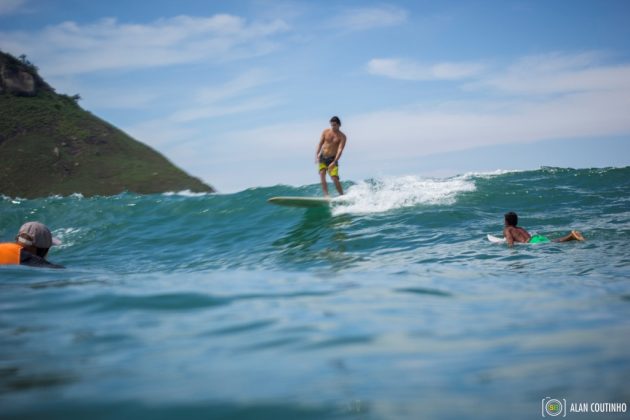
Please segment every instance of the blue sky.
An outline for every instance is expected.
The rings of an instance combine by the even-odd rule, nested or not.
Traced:
[[[391,175],[447,176],[474,170],[527,169],[554,166],[630,166],[630,1],[266,1],[152,1],[0,0],[0,49],[16,55],[26,54],[40,69],[42,76],[61,93],[81,94],[83,107],[165,154],[174,163],[226,193],[256,186],[282,184],[300,185],[318,182],[313,160],[317,142],[331,115],[340,115],[349,142],[341,162],[341,178],[355,180]]]

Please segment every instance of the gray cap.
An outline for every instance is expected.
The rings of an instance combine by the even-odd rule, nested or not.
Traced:
[[[37,248],[49,248],[53,245],[58,245],[61,243],[57,238],[53,238],[49,229],[42,223],[34,221],[25,223],[20,229],[17,236],[17,241],[22,244],[28,246],[34,246]]]

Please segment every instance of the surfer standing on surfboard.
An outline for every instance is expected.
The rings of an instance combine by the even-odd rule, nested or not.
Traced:
[[[341,122],[338,116],[333,116],[330,120],[330,128],[325,129],[322,133],[320,141],[317,147],[316,156],[316,163],[318,163],[318,168],[323,192],[325,197],[329,196],[326,178],[326,172],[328,172],[335,185],[339,195],[343,195],[343,190],[339,180],[338,167],[338,162],[344,149],[346,142],[346,135],[340,131]]]

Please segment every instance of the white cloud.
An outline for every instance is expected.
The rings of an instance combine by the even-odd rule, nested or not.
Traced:
[[[188,142],[199,134],[198,129],[187,126],[183,126],[164,119],[157,119],[144,121],[125,128],[126,132],[135,139],[147,144],[163,152],[175,144],[182,144]]]
[[[269,83],[275,80],[273,76],[271,76],[261,69],[249,70],[237,76],[233,79],[223,84],[209,87],[205,87],[201,89],[197,96],[198,103],[214,104],[222,100],[229,99],[242,95],[255,88]]]
[[[147,68],[195,62],[206,60],[218,62],[269,53],[275,46],[272,37],[287,30],[289,26],[283,21],[249,22],[238,16],[220,14],[209,17],[199,17],[181,16],[158,20],[149,24],[135,24],[121,23],[112,18],[104,19],[92,24],[81,25],[71,21],[48,27],[36,33],[16,32],[0,32],[0,48],[17,53],[25,53],[31,57],[47,76],[77,74],[106,70]]]
[[[339,27],[348,30],[352,30],[356,31],[373,29],[374,28],[394,26],[404,23],[407,18],[407,12],[403,9],[393,6],[385,6],[381,7],[371,7],[352,9],[340,12],[331,22],[331,26]]]
[[[21,10],[26,4],[28,0],[0,0],[0,16],[13,14]]]
[[[457,109],[444,108],[436,111],[421,109],[383,111],[355,117],[348,121],[353,127],[352,137],[360,142],[362,156],[367,160],[371,155],[389,159],[400,159],[413,156],[424,156],[437,153],[457,151],[489,145],[527,142],[539,140],[614,135],[630,133],[630,121],[627,117],[627,111],[630,107],[630,96],[627,92],[593,92],[570,95],[538,102],[522,101],[503,103],[477,101],[458,104]],[[383,138],[387,138],[387,147],[383,148]]]
[[[256,93],[256,89],[277,80],[275,76],[268,76],[264,70],[248,70],[223,84],[202,88],[195,94],[196,87],[179,90],[175,95],[173,91],[162,91],[162,97],[185,98],[179,105],[172,103],[167,107],[177,109],[160,118],[160,127],[166,123],[183,125],[202,120],[206,120],[231,115],[269,109],[280,105],[287,100],[281,94],[262,94]],[[159,98],[160,94],[156,92],[127,92],[119,89],[110,92],[104,91],[99,94],[93,90],[88,90],[89,96],[96,96],[95,101],[85,101],[92,106],[115,108],[129,108],[145,106]],[[142,132],[146,132],[156,121],[150,121],[146,123],[140,123],[135,127],[143,127]],[[173,133],[173,128],[165,132]]]
[[[583,68],[600,65],[601,61],[605,57],[603,53],[595,51],[584,52],[571,54],[558,52],[526,56],[519,59],[514,64],[509,67],[509,72],[520,72],[524,71],[538,73],[545,73]]]
[[[496,69],[484,74],[471,70],[469,75],[474,81],[465,81],[464,88],[482,90],[486,96],[493,93],[499,95],[494,98],[463,101],[419,109],[403,109],[384,111],[357,117],[358,134],[368,149],[376,153],[383,135],[395,146],[380,152],[393,158],[405,156],[397,150],[420,156],[496,144],[525,142],[538,140],[626,134],[630,132],[630,120],[627,116],[630,109],[630,64],[608,65],[602,63],[603,54],[596,52],[573,54],[556,53],[524,57],[502,70]],[[425,67],[405,66],[395,60],[378,62],[371,60],[372,69],[383,75],[409,80],[421,80],[421,76],[429,77],[435,65]],[[385,129],[374,125],[373,121],[386,121]],[[459,75],[467,74],[463,70]]]
[[[506,68],[491,69],[480,62],[451,62],[424,64],[413,60],[392,58],[374,58],[367,63],[367,73],[394,79],[411,81],[456,80],[466,79],[467,83],[460,86],[466,90],[490,90],[498,93],[518,95],[563,94],[601,90],[617,90],[630,88],[630,64],[605,65],[601,63],[604,54],[597,52],[587,52],[574,54],[554,53],[522,57]]]
[[[229,115],[267,109],[278,106],[285,101],[282,96],[277,94],[265,95],[252,95],[253,90],[278,80],[276,76],[272,76],[260,69],[254,69],[243,73],[223,84],[202,88],[196,96],[195,106],[179,110],[170,115],[169,120],[178,123],[187,123],[193,121],[214,118]]]
[[[168,120],[178,123],[188,123],[193,121],[214,118],[258,110],[268,109],[277,106],[283,102],[282,98],[272,95],[267,96],[255,97],[238,103],[229,105],[225,104],[219,104],[207,106],[200,106],[177,111],[170,116]]]
[[[474,77],[479,74],[485,67],[479,63],[450,63],[422,64],[411,60],[374,58],[368,62],[367,69],[370,74],[388,77],[394,79],[416,81],[443,80],[455,80]]]
[[[486,89],[490,88],[499,92],[520,95],[558,94],[602,90],[611,90],[630,89],[630,65],[626,64],[614,65],[603,65],[599,63],[599,58],[603,55],[594,52],[570,55],[557,53],[524,57],[511,66],[505,71],[488,75],[475,82],[464,87],[471,89]]]

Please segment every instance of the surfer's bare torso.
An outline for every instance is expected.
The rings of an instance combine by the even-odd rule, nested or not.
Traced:
[[[345,143],[346,137],[344,133],[339,130],[334,130],[331,128],[327,128],[322,132],[321,139],[321,143],[322,141],[320,152],[322,156],[327,157],[336,157],[340,146]]]
[[[504,235],[508,243],[516,242],[519,243],[526,243],[530,241],[531,235],[524,229],[520,227],[506,226],[504,229]]]

